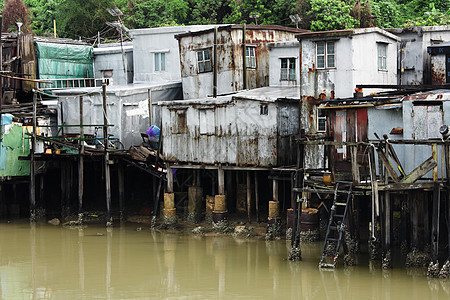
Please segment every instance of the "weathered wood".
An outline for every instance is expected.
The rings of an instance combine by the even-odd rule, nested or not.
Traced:
[[[225,193],[225,186],[224,173],[224,169],[220,168],[218,170],[218,194],[220,195],[224,195]]]
[[[436,161],[436,165],[433,169],[433,181],[436,182],[438,181],[438,176],[437,155],[437,144],[432,144],[432,156],[435,161]]]
[[[259,216],[259,189],[258,178],[258,174],[255,170],[254,174],[255,186],[255,201],[256,217],[258,223],[260,221]]]
[[[390,175],[394,182],[399,182],[399,178],[391,164],[389,160],[381,149],[376,149],[377,153],[380,160],[382,161],[386,171]]]
[[[79,110],[80,132],[80,147],[78,161],[78,207],[79,221],[82,222],[83,206],[84,181],[84,156],[83,158],[84,150],[84,118],[83,113],[84,115],[83,104],[83,96],[79,96]]]
[[[436,262],[438,258],[439,238],[439,231],[440,209],[440,186],[438,182],[434,182],[433,195],[433,204],[432,227],[431,241],[432,249],[432,259],[435,263]]]
[[[247,210],[248,220],[250,224],[251,222],[251,182],[250,171],[247,171],[246,174],[247,193]]]
[[[124,171],[124,167],[123,163],[119,163],[118,168],[118,179],[119,199],[119,205],[120,217],[120,221],[123,221],[124,219],[124,202],[125,196]]]
[[[167,182],[167,193],[172,193],[174,192],[173,169],[172,167],[167,167],[167,172],[166,176]]]
[[[428,189],[432,189],[434,184],[433,182],[424,182],[406,183],[398,182],[400,183],[395,183],[383,185],[378,184],[378,190],[381,191],[398,191],[413,190]]]
[[[386,253],[391,250],[391,227],[392,211],[391,204],[390,193],[391,192],[387,191],[384,194],[384,247],[385,253]]]
[[[104,164],[105,176],[105,192],[107,215],[107,221],[106,226],[112,226],[111,205],[111,193],[110,176],[109,153],[107,150],[108,146],[108,127],[107,108],[106,85],[105,83],[102,84],[103,102],[103,114],[104,118],[103,135],[105,146]]]
[[[437,166],[437,164],[433,157],[431,157],[428,159],[400,181],[402,183],[412,183],[416,181]]]
[[[359,185],[360,183],[360,175],[359,166],[357,160],[357,148],[356,146],[352,146],[350,147],[351,159],[352,172],[353,184],[355,185]]]

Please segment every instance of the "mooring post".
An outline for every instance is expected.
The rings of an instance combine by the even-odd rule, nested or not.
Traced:
[[[385,217],[384,226],[384,256],[383,267],[386,268],[391,268],[392,266],[391,249],[391,216],[392,218],[391,205],[390,192],[386,191],[384,197],[384,219]]]
[[[67,204],[66,197],[66,189],[67,185],[66,184],[67,180],[66,175],[66,162],[64,161],[60,161],[60,177],[61,197],[61,219],[63,223],[66,219],[66,202]]]
[[[105,181],[106,202],[107,214],[107,219],[106,226],[110,228],[113,224],[111,213],[111,196],[110,175],[110,171],[108,145],[109,141],[108,132],[107,106],[106,83],[102,83],[103,103],[103,113],[104,119],[103,130],[104,146],[105,144],[104,151],[104,159]]]
[[[80,224],[83,223],[83,205],[84,183],[84,126],[83,121],[84,123],[83,113],[84,115],[83,106],[83,96],[79,96],[79,108],[80,134],[79,145],[78,168],[78,221]]]

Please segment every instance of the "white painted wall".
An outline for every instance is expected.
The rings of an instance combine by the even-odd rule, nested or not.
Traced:
[[[298,85],[299,67],[299,41],[289,41],[291,42],[286,42],[270,43],[269,46],[269,86],[293,86]],[[295,68],[296,72],[296,81],[286,80],[281,80],[281,58],[296,58],[296,64]]]

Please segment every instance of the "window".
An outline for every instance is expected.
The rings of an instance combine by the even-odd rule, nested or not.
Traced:
[[[208,49],[203,50],[197,51],[198,72],[199,73],[210,72],[212,71],[211,60],[210,50]]]
[[[281,80],[296,80],[296,74],[295,70],[296,60],[295,58],[282,58],[281,61]]]
[[[268,115],[268,105],[266,104],[261,104],[260,107],[260,115]]]
[[[387,44],[382,43],[378,43],[378,70],[387,70],[386,63]]]
[[[186,133],[187,125],[186,114],[186,110],[184,109],[179,109],[174,111],[175,113],[173,134],[182,134]]]
[[[165,71],[165,53],[154,53],[154,70],[157,71]]]
[[[255,51],[255,47],[246,47],[246,64],[247,68],[256,68],[256,62]]]
[[[318,109],[317,112],[317,132],[326,132],[326,123],[327,119],[325,114],[324,113],[322,109]]]
[[[317,42],[316,45],[316,68],[320,69],[331,68],[335,68],[335,42]]]

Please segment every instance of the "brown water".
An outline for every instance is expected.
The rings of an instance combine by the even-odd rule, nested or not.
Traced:
[[[284,241],[266,242],[262,240],[236,240],[231,237],[197,237],[189,235],[154,232],[146,228],[136,232],[136,226],[129,225],[107,229],[101,225],[91,225],[83,229],[73,229],[45,224],[32,224],[15,222],[10,224],[0,223],[0,299],[235,299],[239,298],[254,299],[418,299],[450,299],[450,281],[428,280],[423,272],[398,268],[388,271],[382,271],[378,268],[369,268],[367,263],[351,268],[340,267],[333,271],[322,271],[317,268],[321,247],[320,243],[303,245],[303,262],[291,262],[286,260],[289,249]]]

